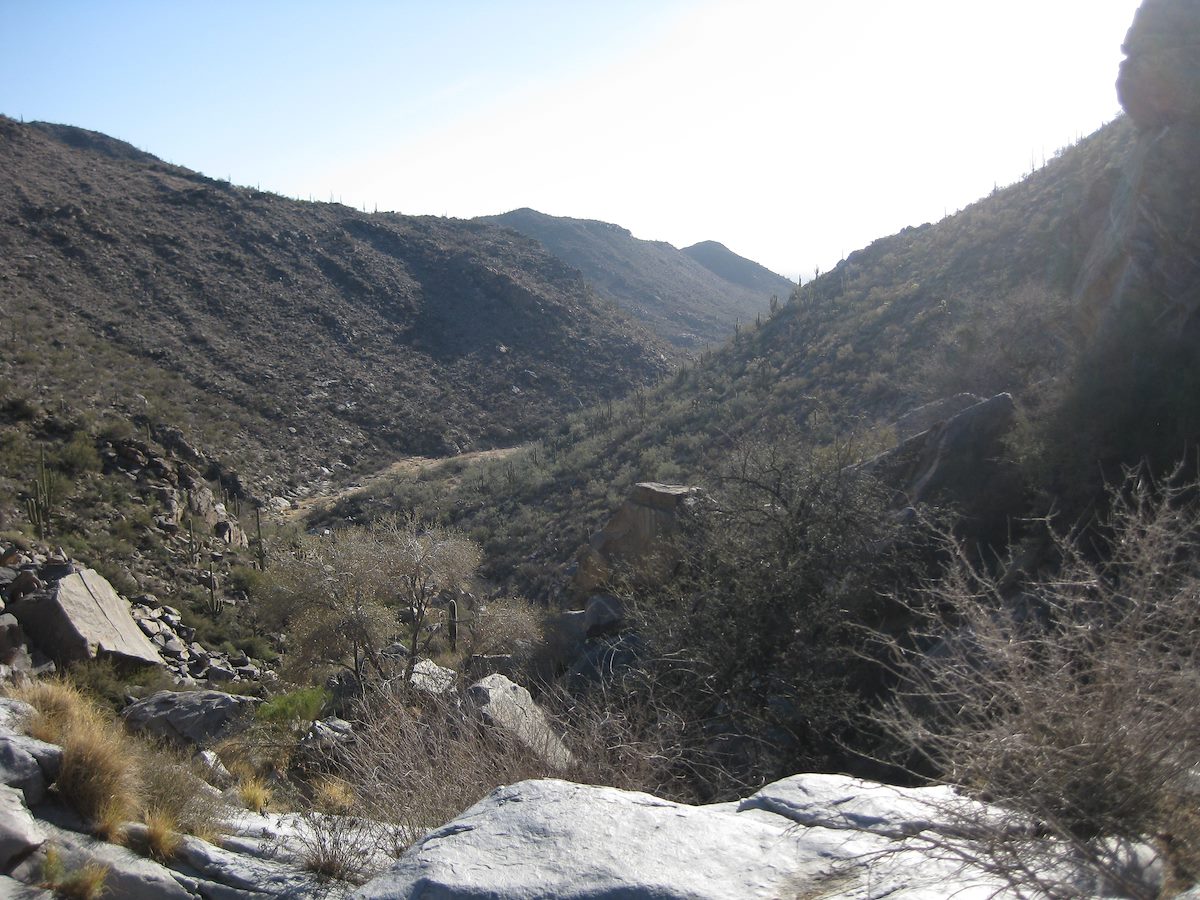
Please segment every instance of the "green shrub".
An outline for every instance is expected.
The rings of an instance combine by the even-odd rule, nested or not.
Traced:
[[[293,722],[310,722],[318,718],[331,697],[330,693],[322,687],[308,687],[294,690],[277,696],[258,706],[255,711],[255,718],[260,722],[280,724],[289,724]]]
[[[74,434],[70,440],[57,452],[55,463],[58,468],[68,475],[75,476],[88,472],[98,471],[101,466],[101,459],[90,436],[86,432],[80,431]]]

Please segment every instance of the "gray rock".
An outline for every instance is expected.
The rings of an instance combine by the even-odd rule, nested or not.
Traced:
[[[11,613],[5,612],[0,615],[0,663],[11,665],[20,657],[27,656],[25,636],[17,619]]]
[[[43,822],[39,824],[45,833],[46,842],[12,871],[13,877],[30,884],[40,881],[45,861],[46,847],[56,847],[66,871],[78,869],[90,863],[97,863],[109,867],[105,884],[106,896],[128,900],[195,900],[166,867],[139,856],[126,848],[104,842]]]
[[[133,619],[129,605],[104,578],[93,570],[85,569],[65,577],[50,587],[46,596],[34,595],[12,604],[8,610],[17,618],[26,633],[40,649],[60,662],[82,661],[106,654],[148,664],[162,664],[158,653]]]
[[[27,724],[36,712],[35,708],[29,703],[14,698],[0,697],[0,732],[23,733]]]
[[[417,842],[390,872],[364,885],[352,896],[366,900],[427,897],[528,898],[655,900],[745,900],[797,895],[792,887],[805,874],[815,876],[829,865],[797,853],[797,841],[789,836],[790,823],[776,817],[769,820],[750,819],[722,810],[684,806],[643,794],[545,779],[498,789],[457,819]]]
[[[0,900],[56,900],[52,892],[31,885],[27,885],[7,876],[0,875]]]
[[[428,659],[421,659],[415,664],[411,683],[414,688],[433,694],[445,694],[453,691],[457,680],[457,673],[453,670],[440,666]]]
[[[619,598],[609,594],[597,594],[590,597],[586,603],[583,625],[586,636],[590,638],[611,635],[619,631],[624,622],[624,612],[623,605]]]
[[[27,804],[35,805],[44,799],[48,786],[56,779],[62,763],[62,748],[22,734],[0,733],[0,783],[22,791]]]
[[[536,704],[527,690],[501,674],[492,674],[468,688],[468,696],[482,716],[486,723],[507,733],[556,769],[563,769],[572,763],[572,754],[551,727],[543,711]]]
[[[984,398],[968,393],[962,393],[930,402],[910,410],[900,417],[894,424],[897,439],[901,442],[923,432],[970,407],[981,402]]]
[[[554,780],[529,781],[497,789],[461,816],[415,843],[388,873],[364,885],[351,896],[360,900],[456,898],[499,900],[712,900],[795,897],[892,898],[907,900],[940,900],[947,897],[1014,898],[1020,895],[1010,885],[970,864],[970,857],[940,832],[932,839],[925,836],[925,826],[938,826],[945,814],[922,793],[834,776],[799,776],[743,802],[690,807],[644,794]],[[789,816],[767,810],[778,804]]]
[[[40,846],[45,840],[45,833],[28,809],[20,791],[14,788],[0,785],[0,869],[8,871],[12,863]]]
[[[146,636],[152,638],[160,634],[163,627],[161,623],[155,619],[151,618],[137,618],[136,620],[139,627]]]
[[[234,734],[248,723],[254,707],[261,701],[255,698],[209,690],[181,692],[160,691],[127,707],[122,714],[129,727],[175,742],[185,744],[206,745]]]

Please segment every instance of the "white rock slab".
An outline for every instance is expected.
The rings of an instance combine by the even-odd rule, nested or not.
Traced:
[[[487,723],[511,735],[536,754],[557,771],[561,771],[572,763],[572,754],[551,727],[544,713],[533,700],[528,690],[498,672],[480,680],[468,689],[468,695]]]
[[[34,850],[45,841],[46,835],[26,806],[21,791],[11,787],[0,785],[0,869],[7,871],[14,861]]]

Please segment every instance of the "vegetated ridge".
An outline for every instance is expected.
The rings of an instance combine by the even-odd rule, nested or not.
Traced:
[[[599,221],[550,216],[525,207],[496,216],[482,217],[482,221],[497,223],[540,241],[555,255],[579,269],[598,294],[628,311],[662,338],[683,349],[693,349],[726,341],[738,322],[746,323],[767,312],[772,295],[784,300],[795,286],[791,281],[737,255],[716,242],[705,242],[681,251],[665,242],[636,239],[626,228]]]
[[[306,472],[378,463],[406,453],[437,455],[518,442],[567,410],[620,395],[665,373],[669,350],[616,309],[597,301],[578,274],[530,239],[487,223],[361,212],[338,204],[301,202],[208,178],[97,133],[71,127],[0,119],[0,291],[10,346],[0,375],[11,384],[70,405],[107,410],[113,404],[129,415],[180,427],[207,451],[257,475]]]

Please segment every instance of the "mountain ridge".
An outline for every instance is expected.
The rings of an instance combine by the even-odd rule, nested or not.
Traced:
[[[692,255],[666,242],[637,239],[623,226],[594,220],[551,216],[526,207],[478,220],[500,224],[541,242],[550,252],[577,268],[597,293],[626,310],[663,339],[686,351],[725,341],[739,323],[745,323],[768,310],[772,295],[786,297],[795,284],[725,249],[725,255],[702,250]],[[716,264],[739,274],[732,281],[703,261],[720,257]],[[758,279],[745,284],[746,272],[758,272]]]

